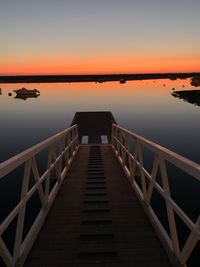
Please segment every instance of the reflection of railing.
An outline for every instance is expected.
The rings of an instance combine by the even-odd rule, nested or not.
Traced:
[[[24,170],[22,187],[21,192],[21,198],[19,202],[7,217],[0,225],[0,254],[7,266],[13,266],[20,262],[24,262],[24,261],[30,250],[34,241],[36,238],[48,212],[57,194],[61,184],[78,149],[78,135],[77,124],[61,132],[31,148],[4,162],[0,164],[0,178],[10,173],[19,166],[24,165]],[[41,209],[25,238],[23,239],[24,224],[27,202],[31,199],[35,192],[38,192],[41,204]],[[13,253],[11,253],[2,238],[3,234],[12,223],[15,218],[17,218],[17,224],[15,236],[15,240]],[[36,161],[36,156],[41,152],[46,150],[48,151],[47,166],[45,171],[41,176],[39,173]],[[31,176],[31,171],[34,179],[34,185],[29,189],[29,180]],[[51,185],[53,179],[53,186]]]
[[[164,237],[165,242],[164,242],[173,254],[175,254],[180,263],[185,264],[200,239],[200,215],[195,224],[192,221],[180,207],[174,201],[171,196],[168,176],[166,168],[166,162],[169,162],[180,169],[197,179],[200,180],[200,165],[193,162],[179,155],[141,137],[123,128],[113,124],[112,129],[112,145],[115,152],[134,189],[142,202],[145,209],[154,224],[155,228],[163,240]],[[155,188],[165,201],[170,232],[170,236],[167,232],[158,218],[151,205],[151,201],[153,190]],[[177,231],[177,227],[175,217],[175,213],[178,215],[191,232],[182,249],[180,247]],[[151,173],[146,170],[143,163],[143,154],[142,150],[144,147],[153,152],[154,156],[153,166]],[[160,168],[160,174],[162,181],[162,187],[156,180],[156,176]],[[137,181],[138,177],[138,172],[141,179],[140,186]],[[134,145],[134,151],[133,148],[133,143]]]

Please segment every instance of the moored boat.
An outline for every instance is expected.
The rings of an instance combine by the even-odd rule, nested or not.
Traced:
[[[31,89],[22,88],[17,90],[12,90],[18,95],[27,95],[36,96],[40,94],[40,93],[41,92],[36,89],[31,90]]]
[[[121,84],[125,84],[126,82],[126,80],[124,79],[120,79],[119,82]]]

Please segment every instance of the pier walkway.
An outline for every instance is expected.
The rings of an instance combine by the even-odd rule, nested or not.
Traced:
[[[75,267],[156,267],[181,266],[198,267],[200,262],[200,216],[191,219],[177,200],[176,195],[180,188],[179,184],[172,188],[172,183],[179,174],[179,180],[184,183],[187,179],[194,184],[196,189],[200,188],[200,165],[117,125],[111,112],[77,112],[70,127],[0,164],[1,193],[0,200],[1,207],[0,220],[0,267],[31,267],[35,266],[46,267],[64,266]],[[6,194],[9,189],[12,194]]]
[[[87,266],[98,267],[103,266],[150,267],[171,266],[167,257],[152,227],[148,221],[140,205],[138,200],[134,194],[126,177],[110,145],[88,146],[80,147],[73,163],[55,202],[39,235],[38,239],[33,247],[25,265],[26,267],[39,266]]]

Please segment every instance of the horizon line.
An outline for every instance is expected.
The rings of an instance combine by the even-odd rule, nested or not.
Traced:
[[[150,72],[132,73],[86,73],[88,74],[84,73],[80,74],[76,73],[70,74],[40,74],[42,73],[38,74],[0,74],[0,78],[2,76],[97,76],[95,75],[99,76],[120,75],[147,75],[164,74],[200,74],[200,71],[190,71],[188,72]]]

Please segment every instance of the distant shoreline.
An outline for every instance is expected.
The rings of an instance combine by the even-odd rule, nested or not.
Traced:
[[[0,76],[0,83],[47,83],[70,82],[99,82],[114,81],[118,81],[122,79],[127,81],[130,80],[138,80],[161,79],[182,79],[191,78],[195,76],[200,76],[200,72],[193,72],[189,73],[167,73],[133,74],[104,74],[82,75],[27,75],[5,76]]]

